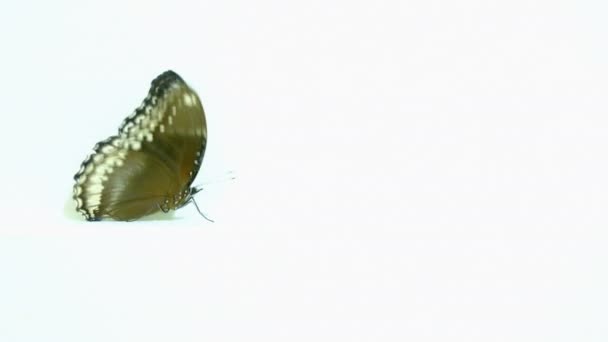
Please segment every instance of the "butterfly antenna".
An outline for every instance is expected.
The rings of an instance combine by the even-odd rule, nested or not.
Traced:
[[[236,179],[235,172],[231,170],[231,171],[226,172],[226,174],[221,178],[217,178],[209,181],[203,182],[198,186],[197,187],[205,186],[208,185],[213,184],[222,183],[234,180]]]
[[[191,199],[200,215],[206,219],[208,221],[214,223],[214,221],[205,216],[201,211],[194,198],[193,196]]]

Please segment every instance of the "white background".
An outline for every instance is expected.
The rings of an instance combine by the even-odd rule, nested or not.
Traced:
[[[0,5],[1,193],[0,262],[0,341],[608,341],[608,176],[608,81],[607,6],[604,1],[200,1],[124,1],[70,1],[6,2]],[[169,68],[178,72],[201,95],[208,117],[209,145],[198,183],[210,183],[196,199],[215,225],[201,219],[192,206],[179,210],[172,219],[121,223],[88,223],[74,215],[70,197],[73,175],[94,144],[114,133],[122,119],[138,106],[154,76]],[[238,178],[232,182],[217,182],[232,170]]]

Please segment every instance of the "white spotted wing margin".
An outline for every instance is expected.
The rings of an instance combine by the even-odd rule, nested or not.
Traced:
[[[119,129],[118,134],[96,144],[93,153],[83,162],[79,171],[74,177],[75,181],[73,196],[76,202],[76,208],[89,222],[111,217],[115,220],[130,221],[161,210],[166,211],[179,208],[189,201],[192,192],[191,185],[199,170],[205,151],[207,135],[205,115],[198,95],[174,71],[167,71],[153,80],[148,95],[134,113],[125,119]]]

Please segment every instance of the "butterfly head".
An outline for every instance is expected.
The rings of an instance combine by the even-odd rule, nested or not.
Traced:
[[[184,196],[180,199],[178,204],[175,209],[178,209],[188,204],[193,201],[195,195],[203,189],[199,187],[191,187],[186,190],[184,190]]]

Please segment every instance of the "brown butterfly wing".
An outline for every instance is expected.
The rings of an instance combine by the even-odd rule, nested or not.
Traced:
[[[75,177],[74,197],[77,202],[77,209],[89,220],[97,220],[107,216],[117,220],[133,220],[160,210],[166,211],[180,207],[189,199],[190,186],[199,170],[206,146],[206,122],[201,102],[195,92],[174,72],[169,71],[162,74],[153,81],[149,94],[133,115],[125,119],[119,130],[119,135],[108,139],[96,145],[94,154],[85,160],[79,172]]]
[[[183,84],[178,90],[169,94],[166,111],[167,112],[161,124],[162,129],[162,133],[158,134],[160,142],[154,146],[165,149],[162,154],[172,156],[171,163],[175,165],[181,189],[189,189],[200,168],[206,147],[207,135],[206,122],[203,108],[200,100],[196,93]]]
[[[130,221],[161,210],[161,206],[167,197],[178,191],[177,183],[174,176],[174,172],[164,163],[147,151],[145,144],[140,151],[131,151],[124,160],[123,164],[112,173],[104,183],[104,187],[101,196],[101,201],[97,213],[99,217],[110,217],[116,220]]]

